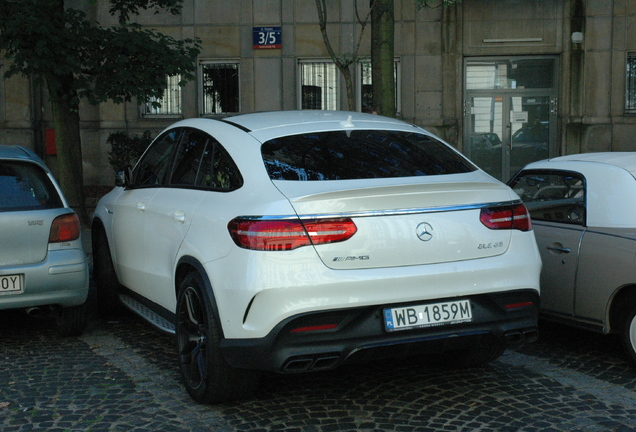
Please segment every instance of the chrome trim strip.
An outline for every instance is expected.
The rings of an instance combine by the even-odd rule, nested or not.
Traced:
[[[267,215],[257,216],[239,216],[240,219],[253,220],[288,220],[297,219],[306,220],[327,219],[350,218],[375,217],[384,216],[399,216],[445,212],[471,210],[492,207],[497,207],[521,204],[523,202],[519,199],[510,201],[460,205],[423,208],[371,211],[334,213],[322,214],[309,214],[300,216],[296,215],[285,215],[271,216]]]

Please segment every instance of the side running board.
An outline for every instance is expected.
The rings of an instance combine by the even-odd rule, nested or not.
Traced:
[[[120,295],[120,300],[122,301],[123,305],[146,320],[161,331],[171,334],[175,334],[175,328],[174,324],[131,297],[126,295]]]

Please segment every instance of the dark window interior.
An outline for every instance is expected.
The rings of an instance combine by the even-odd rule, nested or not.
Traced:
[[[271,179],[276,180],[333,180],[404,177],[453,174],[474,171],[476,167],[445,144],[425,134],[378,130],[356,130],[354,131],[333,131],[287,136],[267,141],[262,147],[262,153],[265,164]]]

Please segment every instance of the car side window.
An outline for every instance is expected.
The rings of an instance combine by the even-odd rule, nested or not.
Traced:
[[[174,186],[191,186],[195,185],[197,177],[202,169],[205,169],[204,164],[208,157],[208,152],[207,148],[212,138],[202,132],[192,129],[185,131],[184,136],[178,148],[175,158],[174,168],[171,175],[170,184]]]
[[[529,171],[523,171],[511,181],[510,185],[526,204],[533,220],[557,222],[584,226],[586,211],[586,185],[585,178],[579,173],[567,171],[548,171],[533,170]]]
[[[224,191],[229,191],[239,189],[243,184],[243,180],[239,170],[232,158],[222,145],[212,138],[210,138],[210,143],[204,156],[203,167],[200,171],[196,181],[197,186]]]
[[[134,187],[140,187],[160,186],[165,184],[167,175],[172,165],[172,156],[183,132],[183,129],[173,129],[156,139],[151,146],[142,157],[135,168],[134,179]]]

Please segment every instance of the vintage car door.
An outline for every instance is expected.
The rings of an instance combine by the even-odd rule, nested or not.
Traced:
[[[576,281],[582,240],[585,234],[586,199],[585,180],[581,174],[569,171],[541,170],[527,170],[520,173],[509,183],[522,199],[530,211],[536,238],[543,265],[541,276],[541,310],[549,314],[574,315]]]
[[[541,290],[541,308],[543,312],[570,315],[574,315],[574,309],[576,277],[579,260],[580,246],[584,232],[584,228],[579,226],[571,226],[567,224],[533,221],[535,236],[543,265],[540,282]]]

